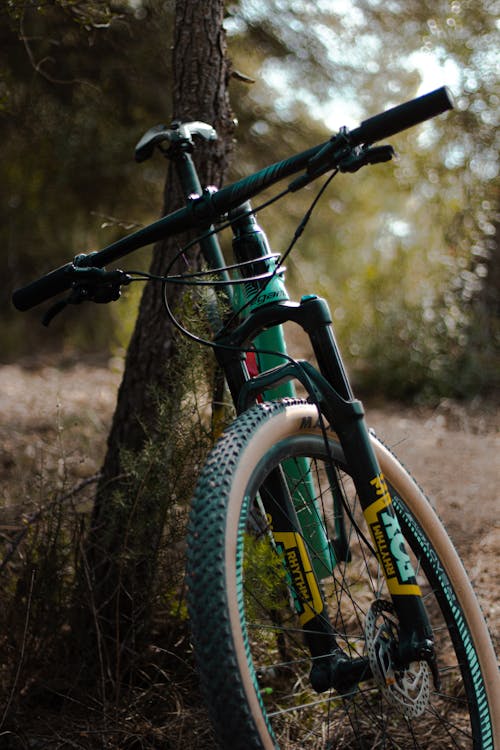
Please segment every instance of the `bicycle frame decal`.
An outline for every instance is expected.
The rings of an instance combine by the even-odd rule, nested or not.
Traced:
[[[303,625],[321,613],[323,609],[323,603],[321,595],[307,550],[301,535],[295,532],[272,532],[278,552],[282,558],[290,578],[290,586],[296,610],[299,616],[300,625]]]
[[[363,512],[376,547],[378,557],[384,571],[390,594],[421,596],[421,592],[416,580],[414,571],[409,557],[405,548],[404,539],[398,520],[394,512],[391,496],[383,474],[381,473],[369,482],[375,489],[377,499]]]

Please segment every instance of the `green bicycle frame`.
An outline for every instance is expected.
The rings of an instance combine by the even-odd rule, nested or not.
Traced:
[[[224,324],[220,313],[221,332],[215,339],[217,353],[235,404],[250,403],[261,393],[267,394],[295,379],[301,381],[318,407],[318,423],[323,427],[323,416],[338,436],[386,579],[400,625],[399,657],[402,663],[423,658],[433,665],[432,635],[416,580],[393,507],[391,496],[380,470],[363,417],[362,405],[354,399],[332,331],[330,315],[325,302],[316,298],[303,299],[300,305],[287,301],[286,290],[272,289],[283,282],[273,273],[255,296],[250,298],[247,316],[234,316]],[[67,290],[72,290],[68,299],[57,302],[46,322],[67,305],[85,300],[108,302],[118,298],[121,284],[130,282],[122,271],[105,272],[105,266],[141,247],[174,234],[195,228],[203,232],[228,211],[234,233],[257,235],[242,204],[277,182],[300,172],[288,185],[288,192],[297,191],[320,176],[335,169],[352,172],[366,165],[386,161],[393,156],[390,146],[373,147],[375,143],[451,109],[453,104],[446,88],[442,87],[366,120],[353,130],[342,129],[327,142],[271,165],[218,191],[202,189],[190,155],[194,146],[191,135],[212,139],[216,131],[202,123],[174,124],[170,130],[160,126],[147,131],[136,148],[136,158],[142,160],[150,155],[154,146],[166,141],[170,144],[165,153],[174,163],[186,200],[186,206],[94,253],[76,256],[72,261],[13,292],[13,303],[18,310],[26,310]],[[244,355],[252,343],[261,353],[275,351],[286,357],[279,327],[287,321],[295,322],[308,333],[320,371],[290,359],[268,370],[269,362],[263,358],[259,365],[265,371],[250,377]],[[208,266],[226,286],[226,298],[232,300],[231,281],[215,233],[205,233],[199,243]],[[327,570],[333,559],[327,538],[320,538],[317,548]],[[251,268],[252,262],[264,259],[254,243],[249,243],[249,267],[249,280],[256,277]],[[287,532],[294,533],[295,499],[289,498],[290,513]],[[328,621],[325,614],[325,658],[330,655]],[[313,541],[314,525],[300,519],[305,532]],[[311,568],[307,548],[304,544],[304,562]],[[292,494],[279,477],[284,496]],[[297,501],[299,513],[304,500]],[[241,321],[232,329],[235,317]]]
[[[402,664],[421,657],[432,663],[433,653],[431,631],[385,480],[381,473],[363,417],[362,405],[354,398],[333,333],[327,304],[310,294],[299,303],[289,302],[280,269],[275,273],[274,261],[264,236],[244,202],[279,181],[303,171],[287,187],[292,193],[333,168],[354,171],[362,166],[390,158],[390,147],[373,148],[371,144],[441,113],[453,106],[444,87],[371,118],[350,132],[344,129],[325,143],[274,164],[219,190],[203,190],[190,155],[194,146],[188,126],[165,131],[152,128],[140,142],[151,150],[159,137],[171,144],[165,154],[172,160],[183,189],[186,206],[96,252],[77,256],[72,261],[13,293],[13,303],[23,311],[71,288],[71,297],[56,304],[51,317],[68,304],[87,299],[103,302],[118,298],[125,274],[121,271],[105,272],[104,267],[138,248],[177,233],[195,228],[203,233],[198,242],[209,269],[225,287],[225,297],[233,312],[224,320],[226,304],[210,310],[212,323],[220,331],[214,338],[216,354],[237,408],[245,408],[260,397],[273,398],[294,395],[293,380],[301,381],[318,410],[318,426],[336,431],[347,462],[398,617],[401,634],[398,648]],[[349,560],[349,549],[328,541],[318,518],[311,486],[310,497],[293,497],[294,480],[290,470],[290,478],[273,477],[286,505],[282,533],[292,536],[300,526],[306,538],[301,555],[303,565],[312,571],[311,556],[316,557],[310,601],[320,601],[318,615],[325,638],[311,644],[311,654],[331,654],[331,630],[317,581],[329,573],[340,559]],[[287,357],[282,325],[289,321],[300,325],[308,335],[320,370]],[[207,232],[213,222],[228,214],[234,235],[236,260],[244,278],[237,280],[230,278],[215,232]],[[342,543],[342,503],[335,496],[335,476],[331,478],[338,519],[337,535]],[[246,353],[253,349],[258,359],[258,371],[250,376]],[[194,134],[203,135],[207,128],[194,123]],[[280,514],[279,506],[268,493],[273,512]],[[236,282],[242,282],[243,291],[235,294]]]
[[[229,292],[231,280],[225,270],[219,274],[228,284],[226,296],[233,311],[241,320],[234,330],[216,337],[216,341],[226,346],[217,353],[235,404],[241,403],[244,390],[251,383],[251,395],[272,398],[296,395],[293,382],[297,372],[283,372],[286,349],[282,325],[291,320],[302,326],[309,336],[319,365],[321,381],[315,383],[322,412],[339,436],[348,464],[356,469],[353,478],[402,628],[401,659],[410,659],[430,648],[430,630],[417,583],[402,541],[402,535],[387,488],[371,446],[360,403],[354,399],[331,328],[331,318],[325,302],[312,296],[299,305],[289,302],[281,272],[274,275],[259,288],[250,283],[241,285],[244,293]],[[327,576],[336,564],[335,552],[324,531],[314,500],[313,487],[309,487],[310,498],[293,497],[289,515],[295,514],[305,539],[301,549],[302,567],[314,570],[318,580]],[[261,272],[263,262],[266,271],[274,271],[273,261],[265,235],[257,225],[248,204],[242,204],[229,214],[234,237],[233,244],[237,261],[246,263],[245,272],[248,276]],[[311,653],[327,653],[331,648],[331,629],[317,584],[309,595],[315,630],[320,634],[311,638]],[[188,148],[182,142],[169,155],[176,167],[186,198],[203,194]],[[225,265],[216,235],[212,234],[200,240],[201,249],[210,268],[219,269]],[[250,377],[243,352],[251,344],[258,354],[259,374]],[[290,487],[294,486],[293,475],[286,479]],[[403,578],[400,573],[399,563],[403,563]],[[307,465],[300,468],[307,475]]]
[[[258,226],[248,203],[232,214],[233,248],[236,259],[241,262],[254,261],[258,264],[260,258],[269,273],[274,274],[265,282],[250,281],[238,286],[232,300],[232,309],[237,316],[242,309],[244,318],[271,303],[289,301],[289,296],[285,286],[283,270],[276,273],[276,265],[264,233]],[[326,535],[314,497],[314,490],[305,457],[284,465],[286,479],[291,489],[294,506],[307,548],[312,552],[311,564],[317,577],[321,579],[330,575],[336,563],[334,550]],[[287,356],[286,342],[282,325],[277,325],[258,334],[252,342],[255,352],[256,371],[251,371],[250,375],[267,372],[281,365]],[[263,389],[261,396],[264,401],[297,396],[293,381],[289,380],[268,389]]]

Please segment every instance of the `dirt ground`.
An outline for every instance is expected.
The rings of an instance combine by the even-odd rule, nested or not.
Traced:
[[[491,630],[498,644],[499,632],[499,568],[500,526],[498,496],[500,481],[500,423],[498,406],[478,401],[465,406],[444,400],[436,409],[400,407],[393,404],[365,404],[369,424],[400,458],[435,504],[464,560],[479,596]],[[81,363],[57,368],[37,361],[36,366],[0,365],[0,505],[3,524],[18,521],[20,505],[35,508],[44,484],[50,480],[66,485],[94,475],[99,470],[121,373],[121,361],[111,360],[101,366]]]

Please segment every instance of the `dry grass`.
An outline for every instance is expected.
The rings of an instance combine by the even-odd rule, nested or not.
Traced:
[[[162,550],[156,589],[153,595],[150,630],[140,651],[126,653],[126,668],[118,674],[108,675],[99,649],[80,654],[75,638],[78,629],[75,614],[83,604],[74,598],[81,590],[81,571],[85,569],[83,552],[100,462],[103,456],[120,373],[113,362],[105,368],[79,363],[66,369],[43,365],[32,370],[13,365],[0,368],[0,475],[2,479],[0,535],[0,743],[4,750],[74,748],[107,750],[198,747],[213,748],[210,732],[197,690],[187,626],[183,586],[183,544],[177,543]],[[186,513],[177,503],[171,521],[181,527]],[[177,468],[175,485],[177,492],[183,493]],[[100,645],[97,618],[93,642]]]
[[[182,543],[163,553],[162,570],[178,570],[177,577],[159,580],[152,623],[146,649],[130,657],[131,668],[118,679],[102,673],[97,685],[86,680],[86,666],[98,653],[74,653],[71,614],[74,609],[75,576],[92,505],[95,480],[102,459],[120,373],[115,361],[101,365],[78,363],[56,368],[39,362],[32,369],[15,365],[0,367],[0,600],[0,748],[7,750],[78,748],[84,750],[133,750],[158,748],[211,750],[215,747],[199,695],[193,666],[182,590]],[[437,488],[426,486],[437,498],[441,515],[449,514],[457,541],[463,541],[465,554],[470,537],[463,508],[468,496],[459,467],[473,469],[476,496],[482,498],[481,513],[474,518],[482,543],[471,572],[483,598],[482,603],[493,627],[497,621],[498,601],[495,577],[490,574],[498,565],[498,528],[491,524],[495,509],[491,477],[495,470],[494,447],[497,437],[490,423],[481,431],[443,421],[443,410],[417,417],[408,411],[382,410],[373,412],[380,433],[412,465],[414,456],[405,457],[406,448],[417,449],[426,476]],[[447,451],[445,462],[436,459],[437,449]],[[439,488],[445,486],[448,494],[440,499]]]

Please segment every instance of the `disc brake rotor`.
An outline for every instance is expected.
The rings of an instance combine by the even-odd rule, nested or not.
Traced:
[[[394,656],[397,652],[399,633],[393,605],[388,601],[378,599],[373,602],[367,614],[365,630],[367,648],[370,665],[376,683],[390,704],[399,710],[406,718],[414,718],[420,716],[425,710],[429,702],[431,673],[428,664],[423,661],[411,662],[406,669],[396,668],[394,664]]]

